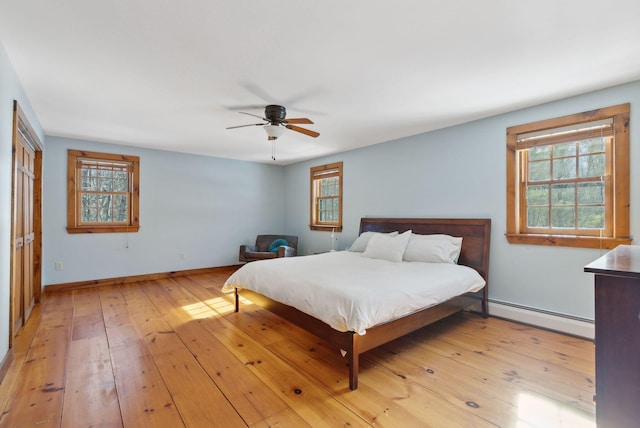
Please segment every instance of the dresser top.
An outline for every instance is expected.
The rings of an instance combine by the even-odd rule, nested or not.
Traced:
[[[640,246],[628,245],[620,245],[584,267],[585,272],[600,274],[633,277],[640,278]]]

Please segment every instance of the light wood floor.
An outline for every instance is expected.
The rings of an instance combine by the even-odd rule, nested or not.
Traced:
[[[0,427],[158,427],[269,426],[292,427],[390,426],[407,427],[594,427],[594,348],[591,342],[496,319],[466,314],[447,319],[362,355],[359,390],[348,390],[347,367],[339,352],[279,318],[246,302],[238,315],[233,312],[232,297],[219,291],[227,272],[47,294],[14,343],[14,363],[0,386]]]

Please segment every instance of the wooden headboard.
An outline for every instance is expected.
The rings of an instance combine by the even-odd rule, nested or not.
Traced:
[[[476,269],[488,284],[491,225],[491,219],[440,219],[418,218],[361,218],[360,233],[369,231],[376,232],[390,232],[397,231],[401,233],[410,230],[417,234],[445,234],[463,238],[461,252],[458,263]]]

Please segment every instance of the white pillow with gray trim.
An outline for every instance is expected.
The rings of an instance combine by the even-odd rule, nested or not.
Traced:
[[[456,264],[460,255],[462,243],[462,238],[443,234],[434,234],[428,235],[412,234],[407,245],[403,258],[406,261],[437,263],[449,263]]]
[[[398,235],[398,232],[396,231],[388,233],[374,232],[363,232],[353,243],[348,249],[349,251],[358,252],[364,252],[370,239],[376,234],[394,236]]]

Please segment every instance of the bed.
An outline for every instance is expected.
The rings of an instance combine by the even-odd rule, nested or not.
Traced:
[[[443,234],[463,238],[456,264],[408,262],[396,263],[381,261],[388,270],[377,272],[377,261],[350,251],[254,262],[244,266],[233,274],[225,283],[223,291],[235,291],[235,311],[239,312],[241,296],[306,330],[338,348],[348,360],[350,390],[358,388],[358,367],[360,354],[462,310],[474,310],[486,316],[488,312],[488,282],[490,231],[491,219],[361,218],[360,235],[370,232],[390,233],[411,231],[419,235]],[[410,291],[413,275],[422,275],[423,270],[436,271],[439,277],[449,278],[447,288],[454,287],[459,280],[451,275],[463,275],[471,280],[470,291],[454,291],[455,297],[443,297],[422,293],[414,296]],[[404,304],[400,299],[388,309],[374,308],[371,316],[350,318],[344,314],[352,304],[373,300],[379,288],[400,289],[409,297]],[[361,273],[352,275],[347,266],[357,267],[361,264],[361,269],[374,272],[368,276]],[[343,303],[336,293],[350,288],[351,300]],[[311,264],[317,264],[323,272],[315,275],[303,274],[312,271]],[[336,299],[335,304],[328,304],[315,297],[327,293],[327,299]],[[276,281],[281,290],[267,291],[266,284]],[[396,286],[402,279],[408,281],[400,288]],[[384,299],[395,302],[393,296]],[[324,307],[336,307],[327,312]],[[473,276],[481,280],[481,285]]]

